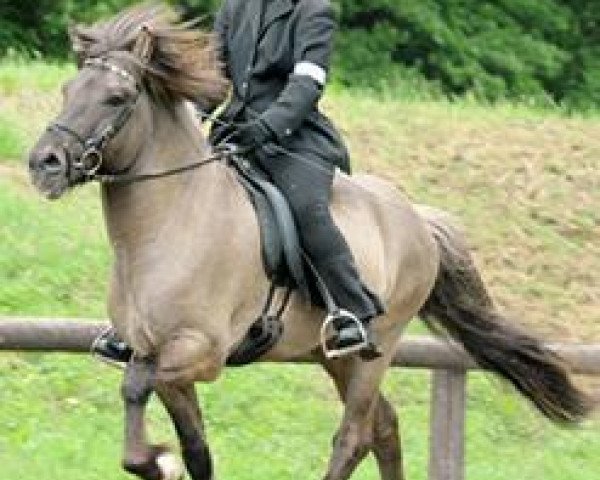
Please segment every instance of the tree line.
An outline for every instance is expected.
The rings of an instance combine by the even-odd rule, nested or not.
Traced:
[[[514,99],[542,103],[560,103],[570,107],[586,109],[600,106],[600,1],[593,0],[333,0],[340,24],[335,60],[334,76],[341,84],[390,91],[412,85],[416,90],[436,95],[457,96],[470,95],[482,100]],[[67,25],[71,22],[90,22],[137,2],[129,0],[0,0],[0,55],[37,56],[64,58],[68,54]],[[205,27],[209,27],[220,0],[170,0],[190,16],[202,16]]]

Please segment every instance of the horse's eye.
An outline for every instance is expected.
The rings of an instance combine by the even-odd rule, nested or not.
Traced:
[[[122,94],[112,94],[103,102],[107,105],[112,106],[119,106],[125,103],[126,99],[126,95]]]

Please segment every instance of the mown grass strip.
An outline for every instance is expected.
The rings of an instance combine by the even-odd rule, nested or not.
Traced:
[[[600,254],[598,248],[600,189],[600,124],[597,119],[566,118],[559,112],[546,112],[511,106],[485,107],[467,103],[422,103],[331,90],[324,107],[339,125],[350,144],[357,169],[374,172],[404,187],[416,201],[433,204],[456,213],[466,225],[479,264],[502,308],[527,316],[522,321],[563,339],[600,340],[597,286],[600,282]],[[34,64],[9,67],[14,71],[0,74],[0,82],[9,85],[0,101],[1,117],[24,133],[10,159],[0,158],[0,247],[0,314],[14,314],[105,317],[105,285],[110,259],[96,187],[85,186],[55,204],[40,199],[28,184],[26,172],[15,160],[23,158],[45,123],[59,107],[59,82],[70,75],[70,68]],[[120,375],[84,357],[36,354],[4,354],[0,356],[0,478],[81,480],[128,479],[120,470],[122,415],[118,390]],[[332,387],[317,367],[261,365],[227,373],[213,385],[199,386],[219,478],[284,480],[322,477],[341,410]],[[467,477],[472,480],[542,479],[547,480],[591,480],[600,470],[598,423],[590,422],[577,431],[561,430],[546,423],[526,402],[484,374],[470,375],[467,428]],[[395,372],[386,380],[385,391],[400,413],[408,479],[426,479],[429,394],[429,381],[426,372]],[[163,410],[154,402],[149,415],[153,439],[174,438]],[[373,461],[369,459],[352,480],[378,479]],[[26,71],[50,80],[27,79]]]

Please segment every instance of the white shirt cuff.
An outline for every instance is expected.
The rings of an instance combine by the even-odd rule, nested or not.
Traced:
[[[301,61],[295,65],[293,73],[296,75],[308,76],[317,82],[319,85],[324,86],[326,82],[327,75],[325,70],[317,64],[307,61]]]

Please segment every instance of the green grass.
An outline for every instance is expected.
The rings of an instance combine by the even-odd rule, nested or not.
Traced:
[[[22,95],[28,92],[42,93],[54,93],[59,85],[69,76],[75,72],[75,68],[72,64],[54,63],[46,63],[27,60],[9,59],[0,60],[0,93],[3,95]]]
[[[98,211],[96,192],[91,189],[73,194],[61,204],[51,204],[43,201],[22,185],[15,186],[16,180],[0,178],[0,218],[4,219],[0,227],[2,242],[0,253],[0,275],[2,282],[0,289],[0,311],[6,313],[49,315],[54,314],[104,316],[104,298],[109,256],[101,218]]]
[[[28,147],[27,139],[22,130],[19,126],[12,122],[10,118],[2,117],[0,120],[0,153],[5,160],[16,160],[20,159],[23,153]]]
[[[0,60],[0,160],[14,162],[23,161],[27,151],[39,133],[45,126],[50,116],[58,107],[60,100],[60,84],[73,75],[75,70],[73,66],[66,64],[46,64],[39,62],[11,59],[13,60]]]
[[[354,93],[332,91],[325,104],[349,140],[355,162],[363,170],[374,171],[404,186],[413,197],[455,212],[466,225],[482,270],[501,304],[526,315],[531,327],[560,339],[600,341],[598,292],[600,260],[597,238],[599,219],[600,124],[597,119],[567,119],[559,112],[543,112],[507,105],[492,109],[470,104],[381,101]],[[70,67],[31,65],[0,65],[1,116],[0,130],[0,315],[104,317],[109,254],[96,187],[81,187],[56,204],[42,200],[32,191],[20,161],[59,104],[58,84],[71,73]],[[0,353],[0,478],[30,480],[42,478],[74,480],[126,479],[120,471],[122,412],[119,396],[119,374],[81,355]],[[332,387],[321,371],[315,367],[261,365],[228,372],[213,385],[199,385],[218,477],[240,480],[322,478],[341,411]],[[600,470],[600,435],[597,420],[575,430],[562,430],[547,423],[525,401],[488,375],[476,374],[469,377],[467,433],[467,478],[471,480],[595,480]],[[429,376],[426,372],[404,371],[389,374],[384,389],[400,413],[408,480],[426,479],[429,411]],[[155,401],[149,413],[151,436],[158,441],[174,440],[166,415]],[[352,478],[370,480],[377,478],[373,460],[367,461]]]
[[[101,480],[108,476],[115,479],[129,478],[119,471],[122,424],[118,374],[85,358],[62,355],[27,355],[4,355],[0,360],[2,379],[0,419],[0,459],[5,477],[25,479],[49,478]],[[255,366],[241,370],[229,370],[215,385],[199,386],[207,424],[207,430],[219,477],[249,480],[266,477],[275,479],[320,478],[326,465],[331,438],[342,413],[331,388],[318,368],[303,366]],[[467,478],[493,480],[536,478],[547,480],[593,480],[600,465],[597,453],[600,443],[597,425],[590,424],[576,431],[562,430],[551,426],[532,411],[524,401],[499,387],[498,383],[480,374],[470,376],[467,427]],[[387,395],[400,410],[407,479],[426,479],[428,436],[428,377],[425,373],[404,371],[391,373],[384,387]],[[166,415],[154,400],[149,411],[151,439],[175,443]],[[352,478],[370,480],[378,478],[373,460],[368,460]]]

